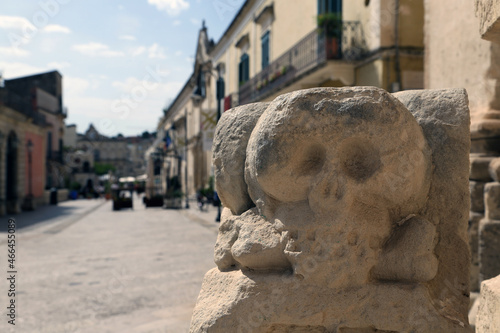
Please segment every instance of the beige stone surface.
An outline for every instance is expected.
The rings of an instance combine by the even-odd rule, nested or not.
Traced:
[[[496,157],[492,156],[483,156],[476,154],[471,154],[470,159],[470,170],[469,179],[479,181],[483,181],[487,182],[493,180],[489,170],[490,162]]]
[[[469,251],[467,238],[469,154],[469,117],[465,90],[415,91],[391,95],[380,89],[369,87],[351,88],[318,88],[294,92],[277,97],[261,115],[246,143],[241,140],[236,144],[246,148],[244,178],[253,207],[237,214],[233,209],[224,209],[215,252],[216,267],[206,274],[192,319],[191,332],[373,332],[468,332]],[[222,145],[213,152],[224,158],[225,148],[231,157],[235,148]],[[223,172],[219,163],[216,172]]]
[[[480,221],[479,228],[479,245],[480,281],[490,279],[500,274],[500,221],[484,219]]]
[[[492,159],[488,166],[488,171],[490,175],[490,176],[495,182],[499,182],[500,180],[500,158],[497,157]]]
[[[471,180],[469,181],[470,201],[470,210],[474,212],[481,213],[483,213],[485,209],[485,204],[484,199],[485,197],[484,192],[485,182]]]
[[[484,282],[481,285],[481,297],[476,319],[476,333],[493,333],[500,332],[500,275]]]
[[[473,293],[479,291],[480,282],[479,281],[479,243],[479,226],[480,220],[484,219],[484,215],[478,213],[470,212],[469,219],[469,226],[468,230],[470,251],[471,251],[471,257],[470,280],[470,289]]]
[[[499,66],[500,62],[500,46],[482,39],[478,32],[479,20],[475,14],[475,0],[424,0],[425,16],[425,73],[424,86],[428,89],[437,89],[454,87],[467,89],[469,97],[469,105],[473,122],[471,130],[472,133],[486,131],[480,136],[493,135],[493,131],[487,130],[488,125],[476,125],[489,111],[500,110],[500,101],[498,91],[498,80],[500,76]]]
[[[240,214],[254,205],[248,195],[247,186],[244,179],[244,174],[246,150],[247,143],[251,133],[257,121],[268,105],[268,103],[256,103],[240,106],[224,112],[218,124],[213,145],[213,162],[215,169],[215,181],[218,194],[224,206],[230,208],[234,214]]]
[[[484,184],[484,199],[485,215],[486,219],[493,220],[500,220],[500,182],[492,182]]]
[[[496,0],[475,0],[476,15],[479,19],[479,31],[482,38],[493,42],[500,43],[500,2]]]

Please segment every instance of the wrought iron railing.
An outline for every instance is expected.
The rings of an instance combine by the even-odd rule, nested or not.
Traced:
[[[355,61],[363,58],[367,51],[360,23],[356,21],[343,21],[341,31],[335,36],[329,36],[324,33],[323,29],[316,29],[303,38],[299,42],[256,75],[248,81],[239,86],[239,103],[240,105],[258,101],[266,97],[297,80],[314,69],[325,64],[329,60],[334,60]]]
[[[47,159],[53,161],[61,163],[63,163],[63,152],[61,151],[53,150],[47,152]]]

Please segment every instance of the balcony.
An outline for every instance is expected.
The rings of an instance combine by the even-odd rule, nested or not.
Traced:
[[[62,151],[58,151],[54,150],[52,151],[48,151],[47,154],[47,158],[50,162],[51,161],[57,162],[62,164],[63,162],[63,155]]]
[[[330,60],[345,61],[350,62],[362,59],[366,55],[367,49],[362,32],[360,23],[356,21],[343,21],[340,37],[327,37],[320,29],[316,29],[306,36],[290,49],[270,64],[263,70],[248,81],[241,85],[239,89],[239,105],[260,101],[296,81],[320,67],[325,65]]]

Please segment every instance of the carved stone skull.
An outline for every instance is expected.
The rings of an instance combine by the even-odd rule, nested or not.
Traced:
[[[442,143],[440,135],[456,143],[453,148],[466,156],[468,138],[455,133],[467,125],[468,115],[462,92],[445,91],[446,110],[458,109],[457,127],[444,134],[435,114],[434,96],[417,93],[407,102],[415,115],[420,112],[416,105],[423,105],[421,122],[393,95],[374,87],[320,88],[294,92],[280,96],[270,103],[259,103],[237,107],[225,113],[217,128],[214,144],[214,159],[216,187],[224,207],[215,252],[216,269],[207,274],[193,318],[192,331],[232,332],[243,327],[236,313],[244,314],[249,309],[259,309],[265,299],[270,322],[254,321],[252,332],[290,332],[294,331],[329,332],[366,332],[374,330],[389,332],[463,331],[453,325],[464,317],[451,311],[446,304],[467,304],[466,300],[433,296],[438,302],[430,300],[429,295],[441,290],[447,279],[456,270],[440,265],[438,258],[451,255],[442,245],[455,242],[459,251],[466,248],[461,227],[448,221],[452,209],[435,210],[439,204],[449,203],[453,195],[443,193],[456,180],[458,195],[467,190],[466,173],[461,169],[469,164],[461,158],[457,169],[444,160],[449,150],[439,156]],[[400,318],[411,315],[411,308],[401,310],[408,303],[414,304],[428,321],[421,330],[417,318],[410,325]],[[231,286],[231,291],[226,293],[216,286]],[[380,317],[380,312],[393,313],[388,318]],[[297,302],[309,304],[304,310]],[[456,289],[463,289],[462,282]]]

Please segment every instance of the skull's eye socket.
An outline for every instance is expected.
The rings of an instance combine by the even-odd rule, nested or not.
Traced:
[[[306,176],[313,175],[317,173],[321,170],[326,158],[326,151],[325,147],[319,144],[312,144],[305,147],[301,153],[301,155],[298,160],[294,172],[296,174],[299,176]]]
[[[367,139],[355,138],[349,138],[342,143],[337,155],[340,162],[340,166],[345,174],[359,182],[364,182],[374,174],[381,166],[381,162],[379,152]]]

